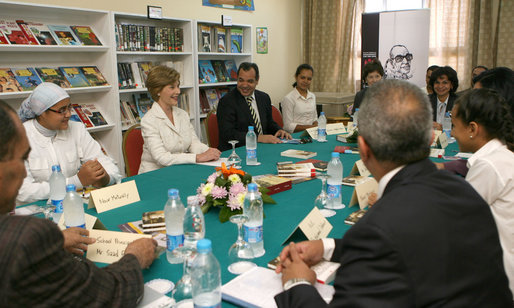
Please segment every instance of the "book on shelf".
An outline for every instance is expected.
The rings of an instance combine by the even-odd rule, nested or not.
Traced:
[[[40,45],[57,45],[57,43],[55,39],[46,25],[42,23],[36,22],[27,22],[28,27],[32,33],[36,38]]]
[[[214,39],[213,50],[217,52],[221,52],[223,53],[227,52],[226,44],[227,30],[223,27],[219,26],[215,26],[214,29]]]
[[[150,71],[155,65],[151,62],[138,62],[139,71],[143,84],[146,84],[146,82],[148,75]]]
[[[29,41],[22,31],[20,27],[18,25],[14,20],[0,20],[0,28],[7,38],[10,43],[11,44],[24,45],[28,45]]]
[[[71,108],[70,111],[70,120],[76,122],[83,123],[77,113],[75,109],[76,108]]]
[[[237,81],[237,69],[238,69],[234,61],[234,60],[224,60],[225,64],[225,68],[230,81]]]
[[[177,52],[183,52],[184,50],[184,32],[182,28],[173,28],[173,32],[174,36],[172,37],[173,41],[174,51]]]
[[[73,88],[78,87],[89,87],[90,85],[86,77],[85,76],[78,67],[59,67],[59,69],[63,74]]]
[[[0,21],[0,45],[6,45],[10,44],[10,43],[5,33],[5,21],[1,20]]]
[[[217,109],[218,102],[219,100],[218,95],[216,89],[215,89],[209,88],[211,89],[205,89],[205,92],[210,109],[210,110],[214,110]]]
[[[200,89],[200,106],[201,112],[205,114],[209,112],[211,110],[209,104],[206,94],[206,93],[204,89]]]
[[[228,74],[226,70],[225,65],[223,60],[211,60],[211,63],[214,69],[215,74],[217,78],[218,82],[226,82],[230,80]]]
[[[86,26],[71,26],[71,28],[77,37],[82,43],[84,45],[102,45],[102,44],[96,35],[91,28],[92,27]]]
[[[189,114],[190,114],[190,110],[189,95],[186,93],[182,93],[179,95],[178,102],[178,107],[182,109],[188,113]]]
[[[142,119],[145,114],[151,109],[153,102],[151,98],[149,97],[148,93],[138,93],[134,94],[134,101],[136,102],[136,106],[138,111],[139,117]]]
[[[36,67],[35,69],[39,76],[42,80],[44,82],[51,82],[55,84],[56,84],[62,88],[70,88],[71,86],[69,82],[65,77],[63,73],[58,69],[57,68],[41,67]]]
[[[312,163],[315,169],[318,171],[324,172],[327,171],[328,163],[327,161],[318,160],[314,159],[305,159],[307,160],[303,160],[296,163],[298,164],[303,163]]]
[[[80,70],[86,78],[91,86],[102,86],[109,85],[107,81],[99,69],[95,66],[83,66],[78,68],[80,69]]]
[[[119,51],[135,51],[158,52],[179,52],[183,51],[183,47],[184,41],[182,28],[164,27],[149,26],[145,25],[125,24],[116,23],[115,30],[116,49]]]
[[[83,124],[84,124],[86,128],[90,128],[95,126],[94,125],[90,120],[88,116],[83,112],[82,107],[78,104],[72,104],[72,106],[78,116]]]
[[[292,188],[292,183],[291,179],[275,175],[267,174],[262,175],[253,176],[253,180],[258,186],[266,188],[269,190],[268,195],[275,194]]]
[[[198,25],[198,44],[199,52],[211,52],[211,42],[212,30],[210,26],[202,24]]]
[[[18,92],[23,91],[23,89],[17,80],[14,74],[10,68],[0,68],[0,92]]]
[[[79,105],[85,115],[87,116],[90,121],[95,127],[99,126],[108,125],[108,123],[103,116],[100,111],[96,108],[95,104],[81,104],[83,105]]]
[[[229,92],[230,92],[230,88],[226,87],[222,87],[220,88],[216,88],[216,91],[218,95],[218,99],[220,99],[226,94]]]
[[[120,101],[120,107],[122,111],[122,123],[124,119],[125,120],[125,124],[129,126],[133,125],[138,123],[138,122],[131,109],[130,105],[128,101]]]
[[[18,81],[20,85],[23,89],[23,91],[31,91],[35,89],[42,81],[39,77],[34,69],[29,67],[30,68],[11,68],[11,70],[15,76],[16,80]]]
[[[16,22],[28,41],[29,45],[39,45],[39,43],[37,39],[29,28],[27,24],[22,20],[16,20]]]
[[[60,45],[71,45],[78,46],[82,45],[69,26],[65,25],[48,25],[48,27],[55,39],[58,43]]]
[[[307,151],[292,149],[291,149],[281,152],[281,156],[288,157],[304,159],[307,159],[315,156],[318,154],[315,152]]]
[[[367,210],[363,209],[360,209],[350,214],[344,221],[345,224],[353,225],[356,223],[366,214]]]
[[[122,127],[125,127],[131,125],[131,123],[129,117],[126,112],[124,108],[123,103],[121,100],[119,105],[120,107],[120,113],[121,123]]]
[[[133,101],[127,101],[128,106],[130,111],[132,114],[136,122],[139,123],[141,119],[139,115],[139,113],[137,109],[137,105],[135,101],[131,100]]]
[[[198,61],[199,69],[199,73],[200,83],[204,84],[207,83],[214,83],[218,82],[217,78],[216,77],[214,69],[210,60],[200,60]]]
[[[131,72],[134,85],[135,88],[144,88],[145,86],[145,84],[141,75],[141,71],[139,66],[138,63],[134,62],[132,63],[130,63],[130,72]]]
[[[230,32],[231,50],[232,53],[242,53],[243,49],[243,29],[241,28],[231,28]]]

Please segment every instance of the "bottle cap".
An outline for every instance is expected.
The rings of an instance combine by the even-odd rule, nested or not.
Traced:
[[[69,184],[67,185],[66,186],[66,192],[72,191],[76,191],[76,186],[73,184]]]
[[[356,108],[355,111],[359,111],[359,108]]]
[[[340,156],[339,152],[332,152],[331,157],[334,158],[339,158]]]
[[[207,239],[202,239],[197,242],[197,249],[199,253],[204,253],[209,252],[211,251],[211,247],[212,245],[211,240]]]
[[[179,192],[178,189],[171,188],[173,189],[169,189],[168,192],[168,197],[177,197],[179,196]]]
[[[187,204],[190,205],[190,204],[193,205],[197,205],[198,203],[198,197],[195,195],[191,195],[193,196],[188,196],[187,199]]]
[[[321,110],[320,115],[324,115],[326,114],[322,111]]]
[[[60,165],[54,165],[51,167],[52,171],[53,172],[57,171],[60,172],[61,170],[61,169]]]
[[[248,130],[251,131],[255,130],[254,129],[254,127],[252,126],[248,126]]]
[[[256,192],[257,190],[257,184],[255,183],[249,183],[247,187],[249,192]]]

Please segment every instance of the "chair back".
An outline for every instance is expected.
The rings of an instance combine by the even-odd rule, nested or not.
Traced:
[[[282,116],[280,112],[276,107],[272,105],[272,117],[275,122],[282,128],[283,128],[283,121]]]
[[[216,148],[218,147],[219,143],[219,138],[218,123],[216,114],[216,110],[211,110],[207,115],[205,122],[204,120],[205,130],[207,135],[207,139],[209,147]]]
[[[125,165],[126,175],[129,176],[137,175],[140,166],[143,149],[144,140],[143,139],[140,124],[136,124],[132,126],[124,133],[122,146]]]

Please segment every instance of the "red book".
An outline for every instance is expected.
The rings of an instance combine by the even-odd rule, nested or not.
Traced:
[[[264,187],[269,189],[268,195],[276,194],[276,193],[291,189],[292,187],[292,179],[287,179],[279,176],[267,174],[263,175],[254,176],[253,179],[260,187]]]
[[[343,153],[359,154],[358,148],[357,147],[343,146],[337,146],[334,148],[334,152]]]
[[[22,20],[16,20],[16,22],[25,36],[28,40],[30,45],[39,45],[39,43],[37,39],[29,28],[27,24]]]
[[[317,171],[323,171],[323,172],[327,170],[328,163],[329,162],[320,160],[314,159],[307,159],[295,163],[298,163],[296,164],[303,163],[312,163],[314,167]]]
[[[80,105],[76,104],[74,104],[72,105],[80,119],[84,124],[86,127],[87,128],[94,127],[93,123],[91,122],[87,116],[83,111]]]

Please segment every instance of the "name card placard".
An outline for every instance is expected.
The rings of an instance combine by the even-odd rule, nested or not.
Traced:
[[[91,195],[89,201],[88,208],[96,208],[97,212],[100,213],[116,208],[121,207],[134,202],[140,201],[140,198],[135,181],[133,180],[127,182],[91,191]]]
[[[368,200],[369,196],[373,193],[378,193],[378,183],[375,179],[370,177],[366,180],[358,183],[356,185],[350,202],[348,207],[351,207],[356,204],[359,204],[360,209],[363,209],[368,206]]]
[[[329,234],[333,227],[328,221],[321,213],[317,207],[314,207],[311,211],[300,223],[286,239],[282,244],[282,245],[288,241],[296,234],[300,233],[309,240],[315,240],[319,239],[324,238]]]
[[[436,140],[437,140],[437,146],[441,148],[441,149],[445,149],[448,145],[448,141],[446,133],[442,132],[444,133],[439,134],[439,135]]]
[[[359,161],[356,161],[352,168],[351,172],[350,170],[350,175],[359,175],[365,177],[367,177],[371,175],[370,171],[369,171],[365,165],[362,160],[357,160]]]
[[[86,213],[85,216],[85,220],[86,230],[99,229],[103,230],[107,230],[107,229],[103,224],[97,217],[90,215]],[[60,219],[58,223],[58,227],[62,230],[66,229],[66,227],[64,219],[64,214],[62,214]]]
[[[88,259],[94,262],[99,262],[111,264],[117,261],[124,256],[127,245],[136,240],[142,238],[151,238],[151,235],[138,234],[132,233],[98,230],[90,230],[89,237],[97,239],[95,243],[88,245],[87,258]]]
[[[338,134],[346,133],[346,129],[343,123],[332,123],[326,125],[326,131],[327,135],[331,135]],[[318,127],[312,127],[306,130],[313,139],[317,139]]]

